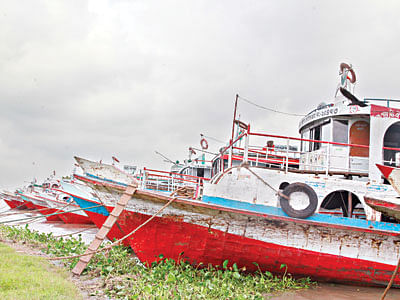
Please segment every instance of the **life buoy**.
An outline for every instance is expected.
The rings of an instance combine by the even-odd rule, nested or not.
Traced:
[[[209,149],[208,148],[208,143],[206,139],[204,138],[202,138],[200,142],[200,144],[203,150]]]
[[[340,72],[343,73],[344,69],[346,69],[351,73],[351,77],[347,76],[347,78],[351,83],[355,83],[356,81],[356,76],[354,71],[352,67],[345,63],[341,63],[340,66]]]
[[[279,197],[281,207],[286,214],[291,217],[304,219],[309,217],[314,214],[317,208],[318,204],[318,198],[315,192],[311,187],[303,183],[297,182],[288,185],[283,189],[282,193],[286,196],[290,198],[290,201],[286,198],[282,196]]]

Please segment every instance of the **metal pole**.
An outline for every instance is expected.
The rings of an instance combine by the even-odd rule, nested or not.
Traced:
[[[285,173],[289,172],[288,171],[288,164],[289,156],[288,158],[289,154],[289,139],[287,139],[287,143],[286,156],[286,164]]]
[[[232,161],[233,149],[233,145],[231,145],[231,147],[229,149],[228,163],[228,167],[232,167]],[[234,140],[230,140],[229,144],[230,142],[230,145],[233,141]]]
[[[348,217],[351,218],[352,218],[352,194],[349,190],[348,192]]]
[[[236,96],[234,110],[233,120],[232,131],[231,139],[233,142],[234,138],[234,131],[236,118],[237,106],[238,99],[239,95],[237,93]]]
[[[326,159],[326,163],[325,161],[326,167],[326,175],[327,177],[329,173],[329,169],[330,155],[330,146],[332,145],[328,144],[327,146]]]

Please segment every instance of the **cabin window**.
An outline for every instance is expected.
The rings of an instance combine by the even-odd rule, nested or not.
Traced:
[[[202,168],[197,168],[197,177],[204,177],[204,169]]]
[[[348,144],[348,121],[346,120],[333,120],[333,142],[342,143]]]
[[[400,148],[400,122],[395,122],[397,123],[392,124],[387,130],[384,136],[384,147],[396,148]],[[384,149],[383,151],[384,159],[384,164],[387,165],[396,166],[396,154],[399,151],[395,150]]]
[[[301,151],[304,152],[308,152],[309,150],[309,146],[310,142],[305,141],[301,141]],[[301,138],[304,139],[310,139],[310,131],[308,130],[306,130],[302,133]]]
[[[318,141],[321,140],[321,126],[316,126],[318,127],[313,128],[312,133],[313,131],[313,139]],[[321,145],[321,143],[315,142],[313,142],[313,145],[312,150],[316,150],[320,149]]]

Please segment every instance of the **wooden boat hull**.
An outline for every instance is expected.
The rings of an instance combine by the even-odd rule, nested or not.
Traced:
[[[373,222],[362,220],[353,220],[353,222],[365,222],[364,228],[353,228],[339,224],[320,224],[313,220],[300,220],[287,217],[279,213],[280,208],[273,208],[274,214],[258,213],[230,208],[202,202],[178,199],[150,222],[140,229],[128,239],[130,245],[140,260],[148,265],[163,258],[178,260],[184,259],[197,267],[199,264],[221,266],[225,260],[229,260],[230,264],[236,263],[240,268],[244,267],[249,271],[269,271],[279,275],[285,272],[285,268],[281,268],[282,264],[287,266],[287,272],[297,277],[307,276],[319,281],[325,281],[361,285],[387,285],[397,262],[397,257],[392,253],[399,253],[400,235],[397,231],[387,231]],[[131,232],[154,214],[159,208],[171,199],[151,192],[137,191],[133,198],[129,201],[127,210],[117,219],[124,232]],[[400,276],[396,276],[394,286],[400,287]],[[341,219],[337,217],[324,216],[320,218]],[[108,209],[112,209],[111,204]]]
[[[51,208],[49,206],[46,201],[42,199],[38,199],[29,194],[21,194],[22,199],[29,202],[29,201],[34,204],[35,209],[43,215],[44,215],[47,221],[61,221],[62,223],[62,219],[58,216],[60,215],[50,215],[57,212],[57,209]]]
[[[31,202],[29,201],[24,200],[24,203],[27,208],[27,209],[32,210],[36,209],[35,205]]]
[[[17,204],[16,204],[12,201],[5,198],[3,198],[4,202],[12,209],[15,209],[17,206]]]
[[[47,201],[49,205],[59,213],[58,217],[65,223],[70,224],[93,224],[93,223],[86,213],[77,205],[73,203],[69,203],[69,204],[65,202],[48,199]]]
[[[400,222],[400,205],[399,199],[393,199],[394,201],[399,202],[399,203],[395,203],[395,202],[383,199],[379,199],[372,196],[365,196],[364,199],[366,204],[367,204],[374,209],[384,214],[394,218],[398,221]]]
[[[39,211],[42,215],[44,215],[47,221],[59,221],[63,222],[63,220],[58,216],[60,215],[53,215],[51,214],[58,213],[56,209],[50,208],[36,204],[35,205],[35,206]]]
[[[360,285],[385,286],[389,281],[397,263],[400,246],[400,225],[396,224],[316,214],[306,219],[289,218],[280,208],[223,198],[203,196],[202,201],[183,199],[175,200],[157,216],[128,239],[130,245],[140,260],[146,265],[161,259],[160,256],[177,260],[184,259],[196,266],[211,264],[220,267],[226,259],[232,264],[236,263],[240,268],[244,267],[249,271],[261,270],[281,274],[285,271],[281,264],[287,265],[287,272],[297,277],[308,276],[315,280]],[[117,219],[123,231],[129,233],[152,216],[172,198],[160,194],[138,189],[129,202],[126,211]],[[107,207],[108,211],[112,210],[123,189],[103,184],[88,182]],[[394,282],[394,287],[400,287],[400,276],[397,275]],[[102,224],[104,218],[95,222]]]
[[[63,213],[59,215],[60,219],[65,223],[70,224],[93,224],[93,223],[89,217],[87,216],[80,215],[72,212],[64,211],[60,210],[59,213]]]
[[[93,223],[100,229],[106,220],[108,216],[112,209],[108,210],[105,206],[95,207],[102,204],[100,202],[93,200],[87,199],[83,196],[71,185],[63,183],[63,192],[71,196],[76,203],[82,208]],[[112,240],[121,238],[127,234],[121,227],[118,222],[115,224],[107,235],[107,238],[112,241]],[[124,245],[129,247],[128,241],[123,241]]]

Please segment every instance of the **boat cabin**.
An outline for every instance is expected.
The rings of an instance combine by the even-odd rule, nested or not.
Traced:
[[[364,102],[364,107],[352,103],[345,97],[336,97],[334,103],[328,104],[321,104],[314,110],[305,116],[299,123],[299,130],[301,138],[299,169],[306,171],[319,171],[331,174],[342,174],[349,176],[369,177],[369,180],[380,181],[381,175],[375,164],[382,163],[386,165],[400,166],[400,109],[392,107],[398,103],[394,100],[386,100],[387,106],[383,106]],[[370,103],[381,99],[371,99]]]
[[[282,136],[252,131],[249,125],[235,119],[236,114],[235,110],[231,140],[227,147],[220,149],[220,155],[213,160],[213,176],[209,185],[205,186],[204,194],[210,197],[218,197],[274,207],[280,207],[280,201],[276,191],[283,191],[292,184],[300,183],[308,186],[315,191],[318,199],[317,209],[320,213],[371,220],[381,220],[381,214],[365,204],[364,196],[373,192],[379,197],[396,197],[396,193],[391,186],[386,184],[376,164],[400,166],[400,109],[396,107],[400,101],[396,100],[366,99],[361,101],[354,96],[355,75],[351,65],[341,64],[341,80],[332,103],[322,103],[300,120],[298,129],[301,137]],[[249,167],[253,167],[257,176],[250,172]],[[385,216],[382,220],[393,221]],[[243,164],[244,168],[234,168]]]

